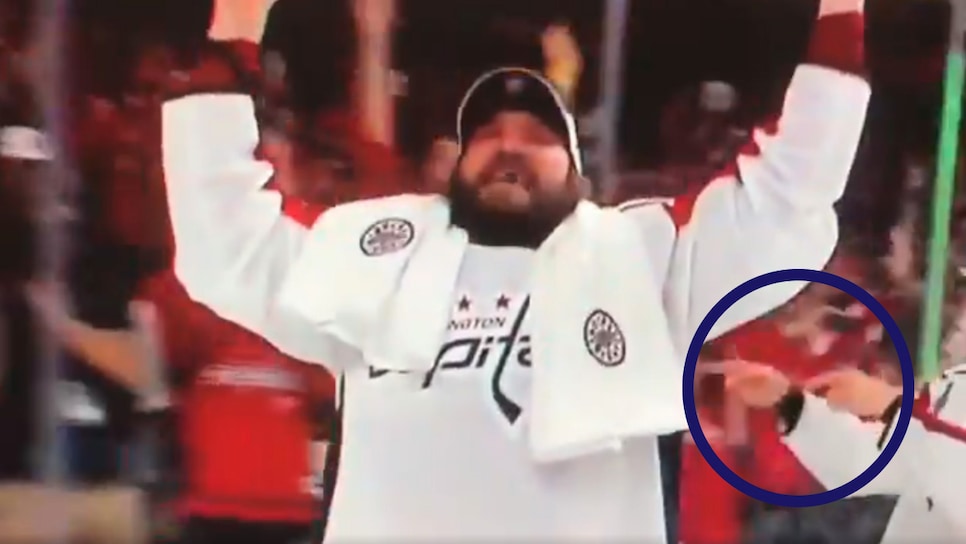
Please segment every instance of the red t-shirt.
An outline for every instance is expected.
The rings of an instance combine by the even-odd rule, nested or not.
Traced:
[[[169,363],[184,377],[176,395],[187,484],[182,505],[184,514],[191,516],[229,518],[257,521],[310,522],[318,512],[308,483],[312,472],[310,457],[312,430],[310,415],[311,402],[334,398],[334,381],[320,368],[301,363],[283,355],[261,338],[234,324],[221,319],[205,308],[193,302],[171,273],[164,273],[145,281],[140,296],[157,307]]]
[[[772,410],[749,410],[747,420],[751,457],[745,468],[744,477],[758,486],[772,491],[792,494],[811,493],[817,490],[819,485],[811,474],[780,439],[777,419]],[[834,367],[837,363],[832,355],[817,357],[809,353],[806,346],[789,339],[782,334],[773,320],[765,319],[751,322],[720,339],[731,353],[750,361],[771,364],[796,380],[804,380]]]
[[[685,544],[735,544],[740,542],[743,526],[744,512],[747,505],[747,498],[718,475],[707,462],[693,443],[685,442],[682,451],[680,489],[679,541]],[[734,451],[724,447],[715,447],[716,453],[728,466],[734,468],[738,464]]]
[[[681,541],[688,544],[726,544],[740,542],[749,499],[726,482],[711,468],[694,445],[689,443],[685,445],[682,461],[680,517]],[[721,441],[716,443],[709,437],[717,455],[733,470],[749,482],[771,491],[790,494],[809,494],[819,490],[819,485],[780,439],[775,416],[770,410],[748,410],[744,421],[748,443],[730,448]],[[801,379],[814,375],[828,365],[828,361],[811,357],[804,349],[784,337],[772,321],[763,319],[751,322],[715,340],[712,349],[725,357],[739,357],[745,360],[772,364],[786,372]],[[723,382],[719,375],[706,378],[701,400],[702,416],[709,424],[725,427]]]

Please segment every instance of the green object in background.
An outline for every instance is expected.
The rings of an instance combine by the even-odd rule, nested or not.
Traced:
[[[932,203],[931,232],[928,248],[928,262],[921,328],[922,332],[918,358],[920,378],[928,382],[941,376],[942,318],[946,279],[948,268],[951,211],[955,192],[956,171],[966,62],[963,50],[963,27],[958,23],[960,7],[954,4],[950,50],[947,55],[945,71],[942,116],[937,163],[937,172]]]

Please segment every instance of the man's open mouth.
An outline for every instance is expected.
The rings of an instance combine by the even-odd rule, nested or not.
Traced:
[[[493,181],[497,182],[501,182],[513,184],[519,184],[523,182],[523,177],[517,171],[513,170],[502,170],[504,171],[499,171],[492,177]]]

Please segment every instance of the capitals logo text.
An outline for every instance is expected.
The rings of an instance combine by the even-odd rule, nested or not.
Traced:
[[[432,369],[423,379],[423,389],[431,388],[442,377],[455,372],[483,373],[487,378],[487,388],[497,407],[510,424],[515,423],[523,411],[519,402],[520,392],[507,381],[508,372],[528,372],[531,365],[530,337],[522,331],[529,307],[529,298],[522,296],[514,298],[504,295],[471,298],[464,295],[457,299],[456,306],[447,326],[447,340],[441,345]],[[370,369],[370,377],[376,378],[387,374],[386,370]]]

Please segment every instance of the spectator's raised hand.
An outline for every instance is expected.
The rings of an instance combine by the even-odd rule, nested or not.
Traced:
[[[828,15],[833,15],[839,13],[862,12],[864,9],[865,0],[821,0],[818,15],[820,17]]]
[[[545,66],[546,75],[561,91],[566,97],[568,101],[573,101],[573,94],[583,68],[583,57],[578,43],[568,26],[561,24],[554,24],[547,27],[541,35],[541,42]]]
[[[579,46],[569,27],[563,24],[552,24],[545,29],[541,35],[541,42],[544,58],[548,67],[560,65],[579,70],[583,60]]]
[[[260,41],[268,15],[269,11],[276,0],[216,0],[214,20],[209,30],[209,37],[215,40],[244,40],[256,43]]]
[[[395,3],[384,0],[359,0],[352,3],[355,10],[355,16],[358,27],[362,33],[375,34],[373,33],[383,34],[390,28],[395,16]]]
[[[170,71],[166,83],[166,93],[173,96],[207,91],[220,92],[253,92],[241,80],[244,71],[245,79],[256,80],[260,78],[260,53],[258,45],[263,35],[269,12],[277,0],[216,0],[213,20],[208,33],[209,39],[216,42],[231,42],[230,54],[235,62],[228,61],[224,52],[203,54],[193,66]]]

